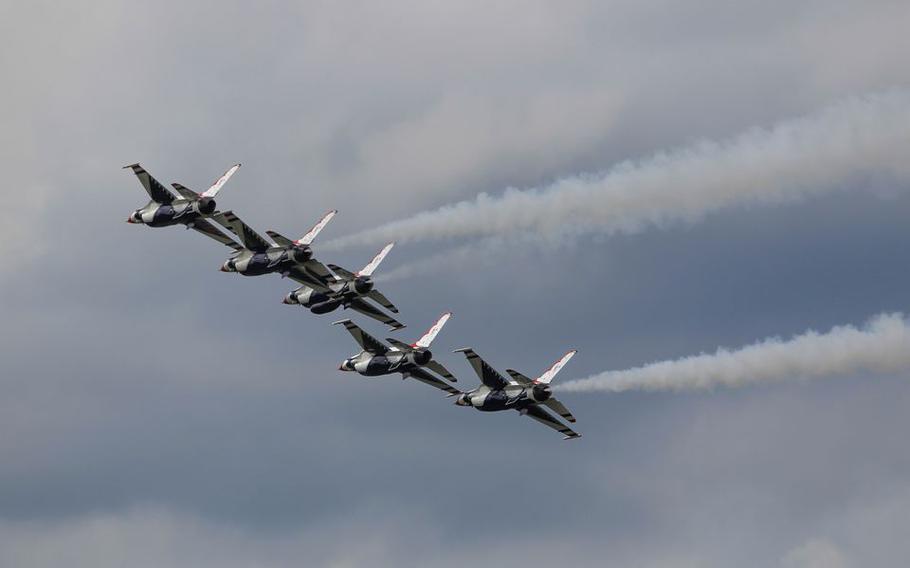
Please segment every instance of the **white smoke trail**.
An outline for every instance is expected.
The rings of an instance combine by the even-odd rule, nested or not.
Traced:
[[[774,337],[734,351],[720,348],[713,354],[702,354],[671,361],[658,362],[627,370],[607,372],[562,384],[556,388],[563,391],[610,391],[645,390],[650,391],[707,389],[717,386],[732,387],[763,382],[832,377],[861,372],[887,373],[910,369],[910,327],[901,313],[877,315],[861,329],[851,326],[838,326],[823,335],[811,330],[786,342]]]
[[[840,189],[857,176],[871,172],[890,175],[900,182],[910,181],[910,91],[895,90],[849,99],[803,117],[784,121],[767,129],[755,128],[725,141],[702,141],[638,161],[620,163],[605,172],[568,177],[545,187],[522,190],[510,188],[498,197],[480,193],[476,198],[426,212],[323,244],[325,250],[392,240],[403,242],[465,237],[512,236],[528,232],[557,241],[580,233],[635,233],[652,226],[663,227],[672,222],[694,222],[706,214],[727,207],[798,200],[811,195]]]

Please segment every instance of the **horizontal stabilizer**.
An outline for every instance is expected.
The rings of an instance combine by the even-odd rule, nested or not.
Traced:
[[[576,420],[574,416],[561,402],[554,398],[550,398],[542,403],[551,410],[570,422],[575,424]]]
[[[365,296],[375,301],[385,308],[389,310],[393,313],[399,313],[399,309],[384,295],[376,289],[371,289]]]
[[[532,405],[526,409],[525,415],[563,434],[565,440],[581,437],[578,433],[573,430],[559,421],[548,412],[538,405]]]
[[[350,303],[348,307],[363,314],[387,325],[394,331],[405,327],[405,325],[382,312],[368,303],[359,298],[355,298]]]
[[[281,246],[286,247],[290,247],[295,244],[292,240],[276,232],[277,231],[267,230],[266,233],[274,242]]]
[[[194,200],[200,196],[195,192],[184,186],[178,183],[171,183],[172,187],[179,193],[182,198],[189,200]]]
[[[434,359],[425,365],[426,368],[440,375],[453,382],[457,382],[457,380],[448,369]]]
[[[396,350],[404,352],[409,352],[414,350],[413,346],[397,339],[393,338],[385,338]]]
[[[533,384],[533,381],[525,375],[519,372],[512,369],[507,369],[506,371],[515,382],[520,385],[525,386]]]
[[[341,267],[330,263],[326,265],[336,274],[343,279],[348,280],[352,280],[356,278],[355,274]]]

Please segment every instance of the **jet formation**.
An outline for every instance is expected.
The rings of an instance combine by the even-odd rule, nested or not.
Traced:
[[[221,271],[248,276],[278,274],[301,285],[284,296],[283,303],[303,307],[315,314],[327,314],[340,308],[350,309],[386,325],[394,332],[406,326],[387,313],[398,314],[400,310],[374,285],[373,274],[392,249],[394,242],[388,244],[359,271],[353,272],[334,264],[325,264],[316,259],[311,244],[336,214],[338,210],[330,210],[302,237],[292,240],[273,230],[264,231],[267,238],[258,233],[231,211],[218,211],[215,197],[241,165],[236,163],[201,194],[178,183],[171,183],[172,190],[163,185],[137,163],[123,167],[132,170],[149,196],[149,202],[129,215],[126,222],[154,227],[183,225],[233,250],[221,266]],[[561,421],[577,422],[571,412],[553,396],[550,385],[555,376],[577,351],[571,350],[535,380],[511,369],[506,370],[507,377],[498,372],[470,348],[460,349],[482,384],[469,392],[455,388],[456,377],[434,357],[429,348],[452,314],[447,311],[421,337],[411,344],[390,337],[384,344],[348,318],[333,323],[344,327],[361,348],[360,352],[344,360],[339,367],[339,371],[356,373],[367,378],[399,375],[404,379],[411,378],[445,392],[456,404],[486,412],[514,410],[563,434],[565,439],[577,439],[581,435]]]

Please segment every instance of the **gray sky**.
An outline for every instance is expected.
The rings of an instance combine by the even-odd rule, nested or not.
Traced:
[[[6,207],[0,225],[0,291],[5,311],[0,336],[0,566],[460,566],[468,562],[506,566],[765,567],[893,567],[910,554],[910,461],[906,448],[910,386],[904,373],[682,393],[565,393],[584,438],[570,444],[536,423],[505,413],[487,415],[454,406],[431,388],[391,378],[366,379],[335,371],[356,346],[332,321],[279,303],[291,284],[276,277],[246,278],[217,272],[227,250],[182,229],[148,229],[123,223],[145,196],[125,164],[139,161],[161,180],[203,189],[233,162],[244,164],[218,198],[255,227],[302,235],[327,208],[341,211],[319,240],[329,241],[505,187],[535,187],[707,139],[722,140],[822,109],[848,97],[910,87],[906,2],[553,2],[221,3],[162,2],[143,5],[101,1],[75,6],[35,1],[0,6],[1,140]],[[846,323],[860,325],[875,313],[907,310],[910,197],[906,180],[874,167],[800,202],[726,208],[693,222],[615,236],[585,235],[562,246],[511,240],[480,260],[459,253],[434,270],[387,282],[382,290],[402,308],[403,340],[419,335],[444,309],[455,312],[433,349],[467,387],[477,380],[452,348],[471,345],[497,368],[537,373],[571,347],[580,349],[557,382]],[[379,273],[449,250],[487,244],[457,240],[400,244]],[[356,269],[375,252],[367,245],[325,254],[327,261]]]

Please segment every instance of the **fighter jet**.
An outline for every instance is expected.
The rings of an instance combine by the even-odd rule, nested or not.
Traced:
[[[180,197],[170,191],[147,172],[139,163],[123,166],[132,170],[148,193],[151,199],[148,204],[132,213],[127,219],[127,223],[142,224],[152,227],[161,227],[182,224],[236,250],[240,248],[238,244],[218,230],[206,219],[216,213],[216,204],[214,198],[226,182],[239,168],[241,164],[236,164],[229,169],[205,191],[199,194],[177,183],[171,184]]]
[[[552,396],[549,384],[554,377],[577,351],[571,350],[539,377],[533,380],[516,371],[508,369],[511,380],[507,379],[494,369],[470,348],[462,348],[454,352],[463,352],[483,384],[476,389],[459,395],[454,404],[461,406],[472,406],[481,411],[496,411],[512,409],[564,434],[564,439],[579,438],[579,434],[556,419],[547,409],[554,412],[573,424],[577,420],[564,405]]]
[[[237,236],[243,245],[236,254],[222,264],[221,272],[236,272],[245,276],[252,276],[275,273],[290,277],[299,282],[320,285],[324,278],[332,277],[330,271],[323,265],[312,257],[311,243],[335,215],[338,210],[331,210],[323,216],[310,231],[297,240],[292,240],[270,229],[267,234],[274,242],[267,240],[252,229],[231,211],[214,214],[213,219]]]
[[[399,310],[383,294],[374,288],[372,274],[395,244],[389,242],[360,272],[353,273],[332,263],[327,265],[335,274],[316,274],[316,271],[310,271],[312,275],[319,277],[319,282],[308,282],[298,279],[304,285],[288,294],[283,301],[286,304],[296,304],[310,309],[313,313],[320,314],[329,313],[341,306],[352,309],[388,325],[394,330],[406,327],[371,304],[366,299],[371,299],[396,314]]]
[[[434,360],[429,348],[432,342],[452,314],[446,312],[436,322],[420,339],[410,345],[392,338],[388,338],[389,347],[364,331],[349,319],[335,322],[343,325],[363,349],[360,353],[343,361],[339,367],[340,371],[352,371],[369,377],[401,373],[403,380],[411,377],[453,395],[461,393],[445,381],[433,375],[435,373],[455,383],[455,377],[441,364]]]

